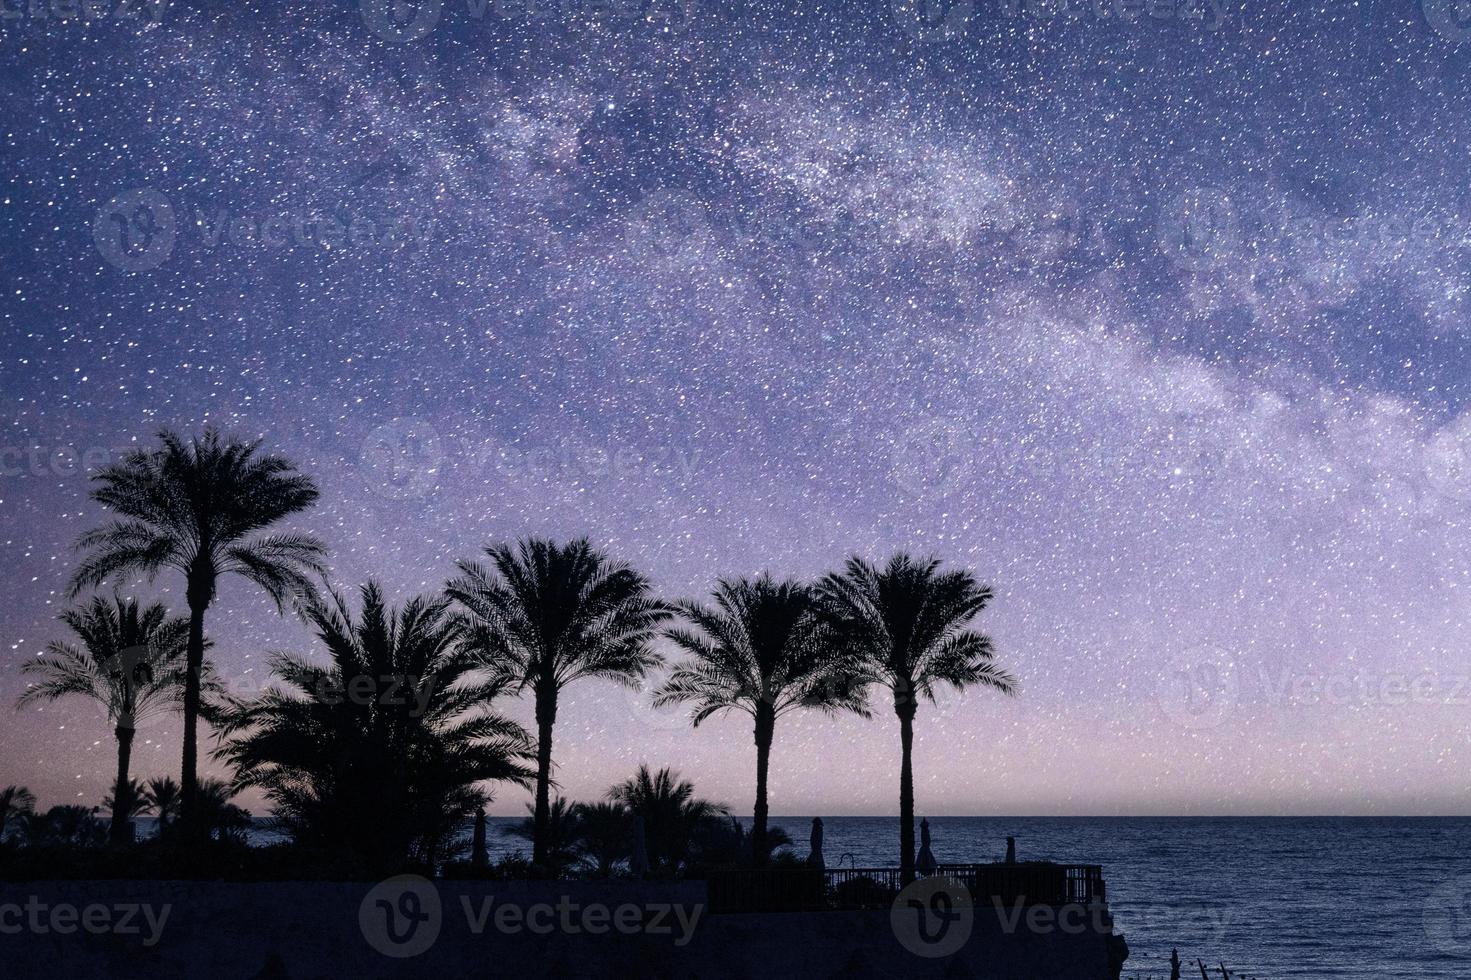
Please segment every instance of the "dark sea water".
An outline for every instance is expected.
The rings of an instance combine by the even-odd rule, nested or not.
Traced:
[[[1471,818],[931,818],[935,856],[942,864],[1001,860],[1008,834],[1017,838],[1019,859],[1102,865],[1118,930],[1126,936],[1131,951],[1125,977],[1168,976],[1168,953],[1177,946],[1186,962],[1225,963],[1234,976],[1387,979],[1394,978],[1471,978]],[[897,865],[898,832],[896,819],[827,817],[824,851],[828,866],[889,867]],[[493,820],[490,845],[502,854],[525,853],[524,844],[498,832],[516,820]],[[805,856],[811,818],[774,818],[798,842],[793,849]]]
[[[1395,978],[1471,978],[1471,819],[1331,818],[936,818],[930,819],[936,860],[957,863],[1003,859],[1007,835],[1017,837],[1019,859],[1102,864],[1118,931],[1126,936],[1131,952],[1124,976],[1167,976],[1170,948],[1178,947],[1183,959],[1204,958],[1213,968],[1223,961],[1234,976],[1381,979]],[[886,866],[897,865],[898,827],[896,819],[824,817],[827,865]],[[775,818],[797,843],[794,849],[805,856],[811,818]],[[502,849],[518,851],[513,841],[501,840]]]

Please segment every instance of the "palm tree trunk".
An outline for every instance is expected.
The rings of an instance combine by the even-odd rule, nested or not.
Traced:
[[[753,821],[752,840],[753,863],[758,867],[767,864],[768,796],[768,780],[770,753],[774,735],[774,715],[763,703],[757,707],[754,733],[757,753],[756,798]]]
[[[536,693],[536,719],[538,727],[536,796],[534,813],[533,864],[542,871],[548,871],[549,793],[553,730],[555,720],[557,693],[554,686],[538,686]]]
[[[118,746],[117,774],[113,791],[113,805],[111,818],[110,839],[115,844],[124,844],[129,842],[131,838],[127,812],[130,802],[126,797],[129,786],[129,774],[131,750],[135,732],[134,728],[119,726],[115,730]]]
[[[193,842],[199,838],[202,830],[199,811],[197,767],[197,729],[201,698],[201,678],[204,644],[204,616],[206,604],[190,597],[190,621],[187,648],[187,666],[183,708],[184,722],[180,810],[177,828],[182,839]],[[189,592],[195,592],[192,584]]]
[[[914,704],[896,705],[896,711],[900,719],[902,755],[900,781],[900,862],[901,884],[906,885],[915,880],[914,802],[912,762]]]

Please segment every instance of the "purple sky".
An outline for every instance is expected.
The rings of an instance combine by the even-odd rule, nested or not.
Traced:
[[[375,575],[399,598],[442,585],[456,560],[522,534],[586,535],[651,574],[668,597],[702,596],[720,574],[818,575],[855,552],[879,559],[902,547],[970,566],[998,595],[981,622],[1025,689],[1014,701],[977,691],[920,709],[916,803],[921,814],[1466,813],[1471,805],[1471,457],[1466,72],[1471,45],[1439,18],[1361,5],[1246,16],[1231,6],[1218,29],[1176,20],[1047,22],[993,5],[953,6],[950,33],[921,31],[902,5],[795,13],[772,3],[589,20],[576,4],[535,19],[449,2],[424,36],[400,41],[373,34],[356,8],[206,3],[164,11],[157,24],[11,21],[0,26],[0,75],[6,82],[0,200],[0,652],[0,705],[24,689],[17,667],[55,637],[76,535],[99,519],[82,469],[168,426],[220,425],[292,456],[322,484],[323,503],[299,523],[331,544],[334,582],[352,587]],[[557,724],[556,773],[569,797],[594,798],[641,762],[675,766],[705,794],[749,811],[755,767],[749,730],[735,717],[700,728],[596,681],[567,691]],[[898,726],[880,700],[874,721],[794,717],[778,731],[771,790],[774,813],[879,814],[897,811]],[[0,784],[28,784],[43,802],[99,802],[115,764],[112,736],[93,704],[0,711]],[[208,625],[233,690],[258,689],[269,651],[314,652],[310,634],[240,582],[226,583]],[[137,775],[177,773],[179,722],[165,717],[139,735]],[[494,810],[519,814],[528,794],[506,790]]]

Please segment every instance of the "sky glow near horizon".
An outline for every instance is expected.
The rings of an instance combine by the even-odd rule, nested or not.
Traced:
[[[99,519],[81,470],[167,425],[259,436],[320,481],[323,502],[297,523],[330,543],[334,583],[352,588],[374,575],[398,598],[436,588],[483,545],[527,534],[586,535],[651,575],[667,597],[700,597],[721,574],[818,575],[854,552],[881,559],[901,547],[967,565],[997,591],[981,622],[1024,687],[1019,699],[972,692],[920,708],[915,763],[919,814],[1471,813],[1471,412],[1471,203],[1466,192],[1470,47],[1437,6],[1335,3],[1192,18],[1045,17],[1037,5],[953,4],[932,24],[887,3],[719,6],[695,1],[619,13],[446,3],[423,36],[402,40],[354,5],[179,3],[148,19],[0,22],[4,172],[0,203],[0,447],[0,784],[28,784],[45,803],[100,802],[116,761],[111,732],[86,702],[13,712],[21,662],[56,637],[75,536]],[[594,798],[642,762],[674,766],[705,794],[749,813],[755,764],[748,724],[730,717],[700,727],[595,681],[568,690],[557,720],[557,776],[568,797]],[[873,721],[794,716],[777,732],[771,804],[775,813],[878,814],[897,811],[898,724],[879,697]],[[238,582],[225,584],[208,624],[225,677],[238,691],[260,685],[270,650],[313,651],[307,630]],[[177,771],[179,721],[165,717],[141,731],[132,768],[143,778]],[[118,250],[141,201],[155,222]],[[494,812],[520,814],[528,793],[505,789]],[[177,581],[153,589],[182,609]]]

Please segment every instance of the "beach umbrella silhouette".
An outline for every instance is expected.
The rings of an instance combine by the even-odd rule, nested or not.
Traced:
[[[937,868],[937,863],[931,849],[931,837],[929,825],[927,819],[922,819],[920,824],[921,838],[921,844],[916,864],[917,870],[922,874],[928,876],[934,874]]]
[[[640,815],[635,815],[633,821],[633,834],[632,851],[630,859],[630,870],[635,878],[642,878],[648,873],[649,865],[647,851],[644,818]]]
[[[473,828],[472,865],[477,868],[485,868],[488,864],[487,835],[487,821],[485,809],[481,808],[476,815]]]
[[[807,865],[820,869],[825,869],[825,863],[822,850],[823,844],[823,822],[820,817],[814,817],[812,823],[812,828],[810,838],[811,851],[807,860]]]

